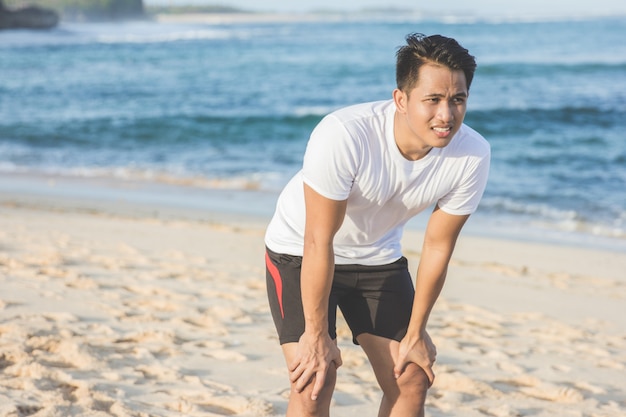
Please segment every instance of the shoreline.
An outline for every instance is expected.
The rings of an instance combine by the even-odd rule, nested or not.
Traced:
[[[269,205],[275,198],[273,194],[254,190],[239,190],[197,187],[140,180],[122,180],[114,178],[96,177],[49,176],[28,173],[0,176],[0,204],[19,205],[35,208],[71,211],[99,212],[106,214],[143,217],[147,215],[157,217],[234,223],[239,222],[261,225],[268,221],[271,214]],[[250,205],[250,199],[261,203],[255,206]]]
[[[94,210],[117,213],[136,211],[141,215],[152,213],[165,217],[180,216],[191,219],[203,219],[220,222],[225,221],[264,224],[270,221],[279,191],[206,186],[196,184],[191,180],[188,185],[184,181],[174,183],[144,179],[123,179],[111,177],[86,177],[29,173],[0,174],[0,203],[19,204],[30,206],[57,207],[68,209]],[[494,217],[487,213],[483,214],[480,210],[471,217],[464,229],[462,235],[531,244],[545,244],[577,249],[606,250],[618,253],[626,253],[626,240],[615,237],[591,234],[587,232],[562,230],[557,226],[544,225],[535,227],[516,222],[514,216]],[[429,211],[427,210],[409,221],[406,231],[421,231],[425,229]]]

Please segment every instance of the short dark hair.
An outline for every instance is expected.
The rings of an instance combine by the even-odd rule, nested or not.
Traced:
[[[445,66],[453,70],[462,70],[465,75],[468,91],[477,65],[474,57],[454,39],[440,35],[427,36],[420,33],[413,33],[406,36],[406,45],[399,48],[396,55],[397,59],[396,66],[396,78],[397,88],[407,93],[416,86],[420,67],[427,63],[432,63]]]

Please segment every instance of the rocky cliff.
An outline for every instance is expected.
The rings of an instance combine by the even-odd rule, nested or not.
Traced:
[[[63,19],[69,21],[111,21],[131,19],[140,19],[145,17],[144,6],[142,0],[101,0],[97,1],[89,0],[56,0]]]
[[[0,0],[0,29],[13,29],[17,28],[44,29],[55,27],[61,21],[111,21],[146,18],[143,2],[142,0],[31,0],[35,4],[24,7],[5,7],[3,0]]]
[[[1,0],[0,1],[0,30],[5,29],[17,29],[21,28],[30,29],[49,29],[55,27],[59,21],[59,14],[53,10],[34,6],[29,6],[16,9],[10,9],[5,7]]]

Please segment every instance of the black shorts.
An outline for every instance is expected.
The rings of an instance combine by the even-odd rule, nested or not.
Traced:
[[[351,265],[336,265],[329,301],[328,322],[329,336],[336,340],[336,311],[339,306],[353,336],[353,342],[357,344],[356,337],[364,332],[394,340],[400,341],[406,333],[411,314],[414,295],[414,288],[405,256],[390,264],[377,266]],[[266,248],[266,273],[268,297],[271,311],[281,344],[298,341],[304,330],[304,318],[300,286],[300,277],[302,257],[275,253]]]

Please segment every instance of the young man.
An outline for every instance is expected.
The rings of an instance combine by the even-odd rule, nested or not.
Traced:
[[[279,197],[275,214],[268,227],[265,238],[268,294],[272,312],[292,383],[287,416],[328,416],[338,368],[343,364],[336,343],[336,307],[340,308],[353,334],[354,342],[361,345],[369,359],[383,393],[379,416],[423,416],[426,391],[434,381],[433,365],[437,352],[426,330],[429,314],[443,286],[449,262],[458,236],[465,222],[478,205],[487,181],[491,149],[484,138],[463,123],[470,86],[476,66],[474,58],[452,38],[412,34],[397,52],[396,87],[392,100],[356,105],[339,110],[325,117],[312,132],[305,154],[303,167],[287,185]],[[435,204],[429,219],[414,288],[400,244],[404,225],[411,217]]]

